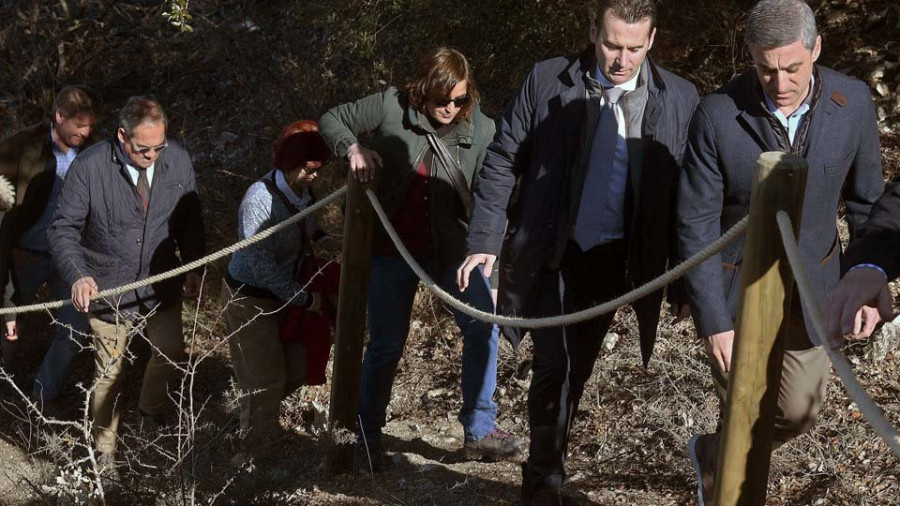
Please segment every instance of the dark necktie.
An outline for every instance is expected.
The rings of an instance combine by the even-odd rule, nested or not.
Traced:
[[[146,171],[146,169],[138,169],[138,179],[136,187],[138,195],[140,198],[145,212],[148,210],[150,194],[150,186]]]
[[[614,87],[604,90],[605,103],[601,111],[591,148],[589,164],[584,183],[574,233],[574,238],[584,252],[599,243],[602,226],[600,222],[600,212],[607,199],[618,140],[618,123],[615,110],[624,90]]]

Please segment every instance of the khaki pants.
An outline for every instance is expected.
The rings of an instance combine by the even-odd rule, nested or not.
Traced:
[[[773,443],[773,450],[808,431],[814,425],[823,404],[831,363],[824,348],[813,346],[809,341],[803,316],[799,312],[799,308],[795,308],[788,321],[788,331],[785,338],[785,348],[782,373],[774,426]],[[720,415],[716,433],[709,438],[704,449],[701,462],[704,472],[715,473],[722,430],[722,420],[725,408],[725,399],[728,387],[729,374],[721,372],[710,356],[710,365],[720,404]]]
[[[152,312],[141,309],[142,318],[134,321],[122,319],[116,323],[109,323],[90,315],[89,319],[95,351],[95,388],[92,404],[95,444],[99,452],[114,452],[120,415],[119,403],[127,360],[127,348],[133,338],[146,338],[151,346],[151,354],[143,374],[143,380],[138,406],[143,414],[155,416],[163,414],[169,401],[169,392],[179,386],[179,372],[171,362],[179,363],[185,361],[184,340],[182,332],[181,303],[177,302],[170,307]]]
[[[238,295],[223,279],[222,300],[226,306],[224,310],[225,334],[229,341],[233,369],[239,385],[241,397],[241,428],[245,433],[252,432],[254,438],[264,438],[279,428],[278,418],[281,400],[306,382],[306,366],[305,347],[298,343],[281,341],[279,334],[279,317],[276,312],[284,303],[278,300]]]

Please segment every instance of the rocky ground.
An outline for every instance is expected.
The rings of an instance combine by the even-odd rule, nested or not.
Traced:
[[[462,0],[451,5],[427,0],[191,1],[192,33],[165,24],[163,2],[62,0],[57,2],[0,1],[0,134],[39,120],[59,86],[81,81],[104,89],[110,117],[129,94],[153,92],[170,108],[170,135],[184,143],[194,156],[211,247],[222,247],[234,241],[235,212],[244,188],[265,168],[268,146],[282,125],[300,117],[315,118],[329,106],[405,80],[419,48],[446,42],[462,49],[473,60],[488,112],[496,118],[534,60],[576,49],[586,42],[588,27],[580,2],[501,0],[492,3]],[[270,460],[237,466],[229,462],[235,451],[235,402],[226,349],[221,346],[219,283],[224,262],[209,266],[205,296],[184,309],[195,356],[209,352],[196,368],[194,425],[188,436],[153,437],[136,427],[136,380],[126,393],[123,446],[128,465],[122,490],[108,497],[111,504],[494,504],[516,504],[520,477],[519,462],[468,462],[462,457],[462,432],[456,420],[461,340],[449,313],[426,292],[418,296],[410,340],[395,385],[385,443],[393,464],[383,475],[324,477],[323,459],[329,439],[321,430],[329,400],[329,386],[304,388],[289,399],[282,420],[286,432]],[[690,323],[664,318],[655,356],[648,369],[641,368],[633,313],[622,310],[612,330],[619,339],[601,352],[572,432],[567,491],[582,504],[689,505],[696,485],[684,447],[691,434],[713,430],[717,406],[705,360]],[[900,504],[897,460],[873,433],[836,379],[829,384],[825,410],[814,431],[774,453],[767,504]],[[900,8],[888,0],[825,0],[814,2],[824,39],[823,63],[868,81],[879,111],[886,177],[900,170],[900,43]],[[34,423],[13,388],[7,383],[0,394],[0,505],[90,502],[81,469],[69,462],[83,457],[78,428]],[[729,2],[675,0],[661,4],[660,31],[653,51],[657,60],[685,75],[707,93],[745,67],[739,9]],[[900,363],[894,337],[854,343],[846,348],[861,379],[891,421],[900,425]],[[528,342],[516,352],[503,342],[497,397],[502,428],[527,436],[526,394],[530,380]],[[27,337],[15,362],[6,369],[22,389],[27,387],[49,337],[50,315],[28,316],[20,334]],[[90,381],[92,361],[86,353],[76,365],[61,419],[79,422],[84,398],[76,384]],[[318,184],[321,196],[340,185],[344,166],[335,162]],[[341,211],[336,206],[319,217],[329,229],[340,231]],[[110,134],[115,123],[108,119],[101,128]]]

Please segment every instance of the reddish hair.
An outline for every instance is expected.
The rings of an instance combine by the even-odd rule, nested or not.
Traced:
[[[310,120],[300,120],[284,128],[272,146],[271,162],[274,167],[285,172],[292,170],[308,161],[318,161],[326,164],[330,158],[331,153],[329,148],[319,133],[317,122]]]

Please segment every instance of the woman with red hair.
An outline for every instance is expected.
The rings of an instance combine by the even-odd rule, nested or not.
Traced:
[[[299,341],[281,339],[280,334],[281,313],[292,306],[319,313],[323,305],[324,295],[297,280],[298,263],[311,251],[311,241],[336,246],[335,241],[317,227],[312,217],[307,217],[295,226],[288,227],[266,239],[234,253],[223,281],[224,321],[229,342],[233,367],[241,393],[241,425],[247,454],[276,442],[280,429],[278,418],[281,400],[307,381],[307,348]],[[248,188],[239,207],[238,236],[242,240],[287,219],[311,205],[316,199],[310,188],[320,168],[329,161],[330,151],[320,136],[315,121],[302,120],[285,127],[272,147],[272,170]]]
[[[478,90],[469,63],[459,51],[440,47],[424,56],[417,75],[402,89],[393,88],[331,109],[320,120],[321,134],[335,154],[348,157],[351,171],[362,181],[374,180],[375,191],[407,248],[443,288],[466,303],[484,311],[495,311],[489,283],[479,270],[471,272],[469,289],[461,293],[455,282],[455,271],[466,255],[465,241],[472,199],[472,187],[495,130],[494,122],[480,111]],[[380,226],[374,238],[368,301],[369,344],[365,352],[360,389],[357,464],[360,471],[379,472],[386,462],[380,440],[395,373],[407,339],[418,278],[401,257]],[[463,337],[461,376],[462,405],[458,418],[464,429],[464,448],[469,457],[500,459],[515,456],[524,446],[524,441],[496,428],[497,404],[492,400],[497,380],[498,328],[452,310]],[[375,134],[365,147],[358,139],[364,133]]]

